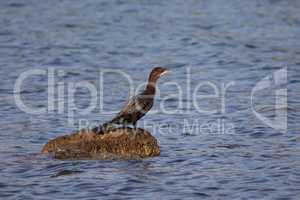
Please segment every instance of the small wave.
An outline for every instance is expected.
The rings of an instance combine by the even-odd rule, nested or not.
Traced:
[[[254,110],[258,111],[256,112],[261,112],[265,113],[270,112],[280,111],[295,112],[297,111],[296,108],[294,108],[290,106],[283,106],[279,107],[271,106],[263,106],[261,107],[260,107]]]
[[[56,174],[51,177],[67,176],[76,174],[81,173],[84,171],[74,170],[62,170],[60,171]]]
[[[26,5],[22,3],[10,3],[6,5],[9,7],[13,7],[18,8],[23,7]]]

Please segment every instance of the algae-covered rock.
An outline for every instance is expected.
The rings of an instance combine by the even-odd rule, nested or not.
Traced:
[[[117,128],[103,134],[97,134],[92,131],[87,131],[83,130],[79,132],[69,135],[61,136],[49,141],[48,143],[43,146],[42,153],[45,154],[52,154],[55,158],[60,159],[108,159],[123,158],[127,159],[134,158],[142,158],[156,156],[160,155],[160,149],[158,145],[157,141],[150,133],[145,130],[140,128],[136,129],[128,128]]]

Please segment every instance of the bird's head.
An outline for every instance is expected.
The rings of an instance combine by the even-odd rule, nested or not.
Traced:
[[[154,67],[156,68],[152,69],[151,74],[150,72],[149,80],[155,81],[157,80],[162,76],[170,72],[171,71],[167,69],[162,67]]]

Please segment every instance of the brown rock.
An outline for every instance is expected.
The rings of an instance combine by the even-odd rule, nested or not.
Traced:
[[[128,128],[119,128],[108,131],[110,132],[103,134],[97,134],[91,131],[87,131],[83,130],[79,132],[69,135],[65,136],[61,136],[49,141],[48,143],[43,146],[42,153],[45,154],[52,154],[55,158],[60,159],[108,159],[123,158],[127,159],[134,158],[142,158],[156,156],[160,155],[160,149],[158,145],[157,141],[150,133],[145,130],[140,128],[136,129]]]

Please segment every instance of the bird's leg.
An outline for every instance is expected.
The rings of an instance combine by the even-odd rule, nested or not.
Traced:
[[[133,122],[133,126],[136,131],[137,128],[137,122]]]
[[[120,120],[121,128],[125,128],[126,124],[126,122],[122,117]]]
[[[125,121],[121,124],[123,125],[122,128],[126,128],[128,123],[126,122],[128,121]]]

